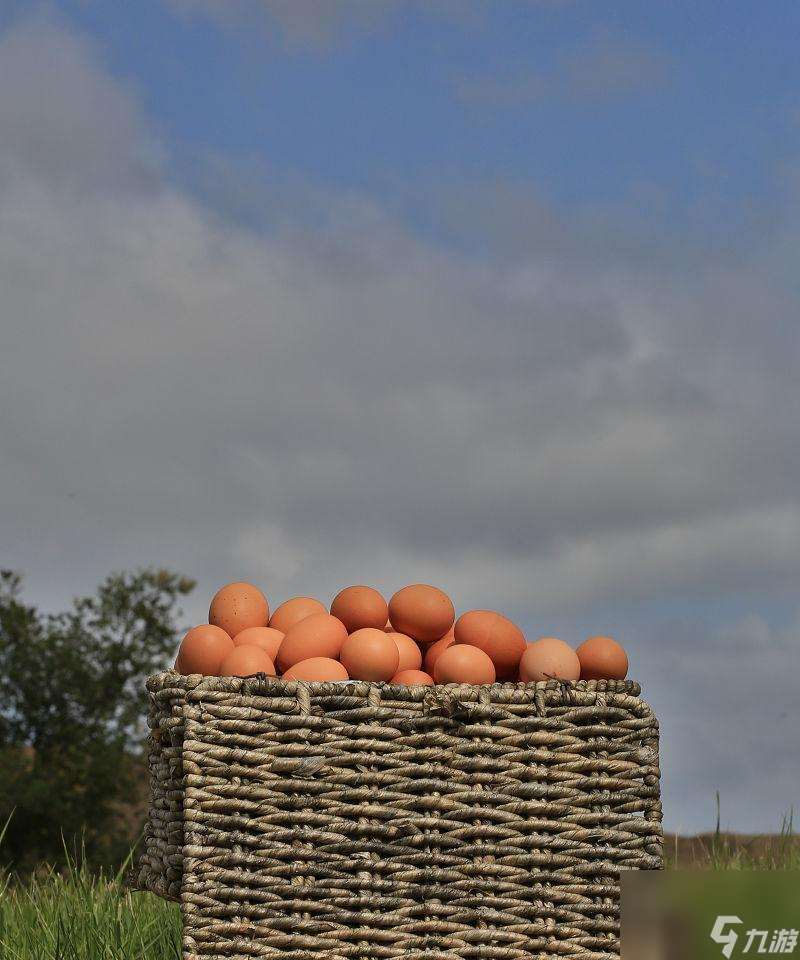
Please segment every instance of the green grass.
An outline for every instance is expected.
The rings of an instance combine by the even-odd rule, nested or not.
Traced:
[[[720,801],[717,793],[717,814],[715,830],[709,834],[688,838],[682,838],[675,835],[665,838],[664,854],[667,868],[681,868],[719,870],[763,870],[800,871],[800,838],[794,831],[793,810],[784,816],[780,830],[777,834],[748,836],[722,832],[720,822]]]
[[[180,918],[178,908],[151,895],[124,891],[114,879],[94,879],[47,874],[22,887],[0,888],[0,956],[5,960],[168,960],[180,958]]]
[[[5,960],[179,960],[181,953],[181,927],[178,907],[149,894],[133,893],[124,887],[123,876],[128,863],[114,876],[92,875],[85,866],[77,866],[73,859],[64,872],[43,868],[25,883],[14,883],[8,875],[0,876],[0,959]]]

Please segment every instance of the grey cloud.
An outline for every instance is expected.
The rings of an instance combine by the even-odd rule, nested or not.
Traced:
[[[690,734],[683,712],[700,709],[704,684],[715,684],[715,647],[697,658],[674,653],[663,611],[670,601],[725,604],[733,596],[756,611],[791,600],[800,568],[798,383],[789,373],[797,349],[785,317],[796,315],[797,297],[786,253],[798,236],[797,223],[788,219],[777,236],[751,235],[749,255],[681,269],[682,255],[656,248],[646,263],[540,203],[514,257],[466,254],[423,238],[373,198],[310,189],[301,223],[282,213],[265,229],[237,224],[149,169],[146,188],[136,172],[152,138],[135,96],[109,77],[90,48],[58,25],[34,21],[6,34],[0,44],[0,72],[22,99],[46,54],[62,96],[57,112],[44,107],[49,84],[41,83],[23,154],[6,136],[0,142],[0,284],[3,290],[0,395],[0,537],[3,564],[29,571],[31,599],[55,606],[117,567],[166,563],[201,581],[188,616],[203,619],[206,599],[226,579],[261,581],[274,603],[301,591],[329,599],[343,584],[367,579],[388,592],[411,580],[438,582],[464,606],[501,607],[531,632],[572,632],[611,610],[611,628],[622,630],[670,730],[669,777],[698,778],[683,800],[672,787],[672,824],[701,826],[707,818],[692,805],[718,773],[734,791],[734,747],[724,738],[724,716],[739,730],[740,696],[769,697],[779,653],[768,671],[737,640],[743,686],[728,697],[729,673],[713,688],[714,720],[702,733],[703,760],[681,760],[676,751]],[[792,802],[787,774],[752,789],[771,811]],[[5,91],[0,96],[0,120],[18,125],[24,115]],[[114,128],[85,104],[114,104]],[[504,224],[498,217],[491,234],[502,249]],[[71,110],[81,136],[70,142]],[[767,768],[757,759],[747,784]],[[761,752],[766,726],[751,745]],[[637,628],[636,610],[650,611]]]
[[[778,628],[758,615],[750,615],[718,624],[673,620],[657,627],[641,670],[650,677],[648,696],[661,718],[662,772],[665,813],[675,829],[696,830],[698,821],[709,825],[713,815],[716,789],[720,792],[723,829],[734,829],[742,832],[779,831],[782,818],[796,808],[798,796],[797,770],[800,765],[800,743],[794,733],[800,718],[793,684],[800,661],[800,619]]]
[[[4,80],[0,87],[0,128],[3,142],[0,154],[0,178],[12,177],[16,171],[24,170],[28,176],[40,176],[48,182],[79,190],[153,189],[159,182],[159,150],[155,138],[151,136],[133,93],[120,83],[97,84],[96,79],[103,66],[95,49],[78,35],[62,28],[51,16],[22,20],[0,38],[0,58],[4,67]]]

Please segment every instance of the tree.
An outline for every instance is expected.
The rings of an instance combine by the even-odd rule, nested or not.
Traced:
[[[68,612],[48,616],[21,602],[21,577],[12,571],[0,571],[0,826],[13,813],[0,858],[23,870],[42,858],[55,863],[63,856],[63,845],[83,844],[89,857],[109,864],[120,854],[120,838],[112,835],[115,810],[129,795],[141,765],[146,699],[143,685],[147,676],[169,665],[177,640],[178,599],[191,591],[195,583],[169,571],[146,569],[110,575],[93,596],[76,599]]]

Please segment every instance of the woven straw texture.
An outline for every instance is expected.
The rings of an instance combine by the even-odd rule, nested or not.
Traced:
[[[253,677],[245,680],[208,679],[186,688],[183,768],[185,789],[182,903],[185,957],[238,960],[260,957],[324,960],[399,958],[406,960],[510,960],[574,957],[599,960],[619,957],[619,870],[661,868],[661,828],[657,721],[634,683],[609,681],[424,688],[360,683],[308,684]]]
[[[184,714],[187,690],[205,681],[201,676],[186,677],[170,671],[150,677],[147,683],[148,697],[150,804],[141,855],[129,879],[134,888],[153,892],[166,899],[179,900],[183,868],[183,756]]]

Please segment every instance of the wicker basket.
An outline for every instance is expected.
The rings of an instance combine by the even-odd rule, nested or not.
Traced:
[[[142,847],[142,852],[130,878],[131,885],[136,889],[150,891],[166,899],[179,901],[183,869],[183,742],[187,691],[205,680],[199,676],[187,677],[171,671],[150,677],[146,684],[149,697],[148,724],[150,730],[149,745],[150,794],[148,815]]]
[[[136,885],[182,901],[186,958],[327,960],[397,958],[413,960],[515,960],[563,957],[603,960],[619,956],[619,870],[661,868],[661,840],[657,722],[635,683],[610,681],[425,688],[360,683],[306,684],[269,679],[182,678],[170,672],[150,680],[152,743],[152,810]]]

